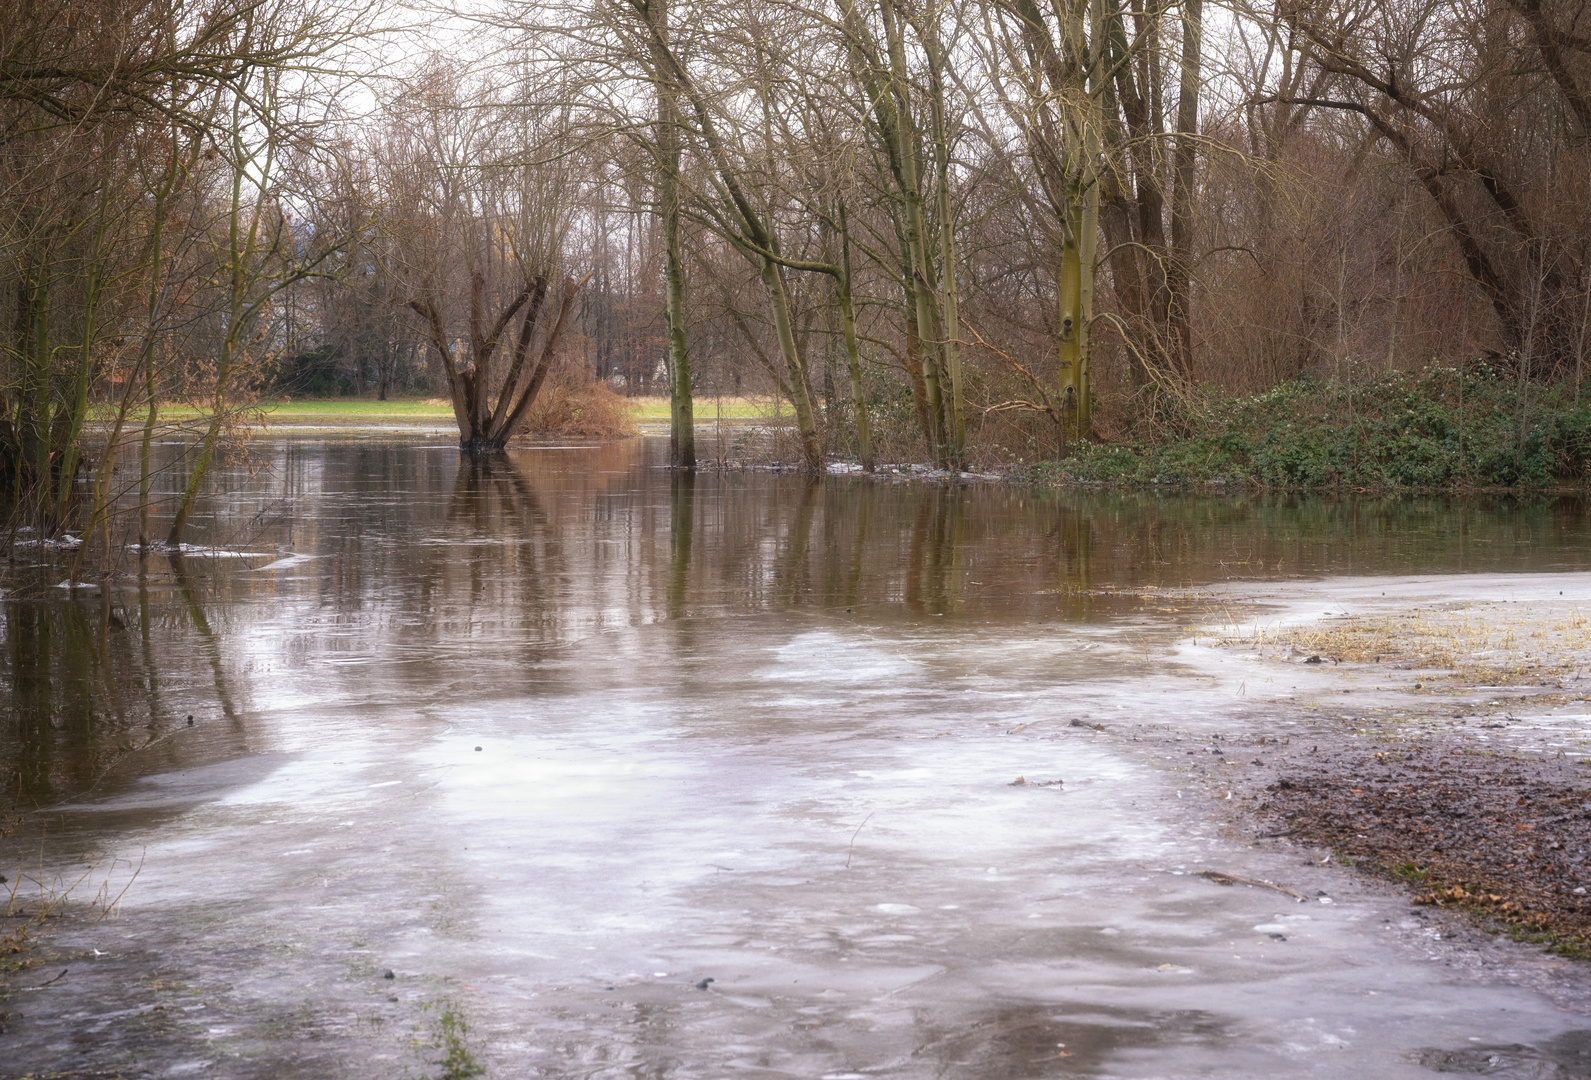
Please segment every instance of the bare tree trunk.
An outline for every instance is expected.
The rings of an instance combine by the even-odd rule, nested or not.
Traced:
[[[1191,283],[1196,156],[1198,135],[1198,102],[1202,49],[1202,0],[1182,0],[1182,39],[1177,134],[1175,145],[1171,229],[1171,254],[1167,267],[1168,319],[1178,373],[1186,380],[1192,374]]]
[[[579,280],[566,277],[561,291],[558,311],[551,326],[547,331],[539,359],[528,384],[507,416],[494,418],[488,437],[479,448],[494,451],[503,449],[509,440],[516,435],[528,410],[538,397],[556,357],[556,352],[579,291],[591,276],[590,272]]]
[[[71,394],[62,415],[53,425],[53,450],[58,466],[52,513],[56,520],[65,521],[72,499],[81,451],[81,434],[88,410],[88,396],[98,365],[95,353],[99,335],[99,309],[105,287],[106,237],[110,222],[110,185],[107,180],[102,185],[83,281],[83,305],[79,317],[79,342],[76,371],[72,373]],[[106,449],[114,454],[114,443]],[[86,534],[83,538],[85,548],[89,539]]]
[[[875,472],[875,465],[867,403],[857,342],[852,295],[852,273],[848,224],[843,202],[839,208],[842,255],[842,274],[838,280],[839,301],[860,457],[864,473]]]
[[[147,343],[144,358],[144,381],[147,398],[147,410],[141,435],[139,461],[139,551],[147,551],[150,545],[149,525],[152,449],[152,443],[158,417],[158,388],[155,377],[153,341]]]
[[[945,61],[940,45],[937,8],[932,8],[921,32],[930,70],[930,120],[937,189],[938,228],[940,245],[939,285],[943,340],[942,352],[951,386],[951,395],[946,435],[948,464],[960,468],[965,444],[964,392],[960,338],[961,333],[956,276],[956,226],[950,191],[950,149],[947,125],[942,67]]]
[[[134,392],[139,383],[138,372],[129,373],[111,430],[106,440],[94,478],[92,489],[92,509],[83,533],[80,551],[86,553],[96,529],[103,529],[101,540],[101,571],[108,573],[110,569],[111,537],[108,508],[109,489],[123,432],[135,398]]]
[[[656,141],[658,161],[657,194],[665,251],[664,280],[670,386],[670,434],[671,466],[691,470],[696,466],[691,368],[685,325],[684,272],[680,230],[681,220],[681,197],[680,172],[682,161],[681,117],[678,105],[678,89],[666,54],[669,40],[668,0],[646,0],[646,12],[652,31],[650,38],[657,110]]]
[[[874,93],[881,138],[887,145],[896,188],[891,195],[899,207],[907,264],[904,277],[910,314],[914,320],[928,415],[927,436],[935,465],[947,464],[948,427],[943,398],[943,326],[936,302],[937,282],[930,253],[918,160],[920,142],[912,116],[903,26],[893,0],[879,0],[887,56],[889,83]]]
[[[1077,435],[1080,440],[1093,438],[1091,405],[1092,401],[1091,379],[1092,375],[1094,295],[1099,217],[1100,184],[1096,181],[1089,184],[1083,198],[1078,249],[1079,272],[1078,326],[1077,411]]]
[[[814,473],[821,473],[825,466],[806,374],[796,344],[787,295],[780,266],[774,260],[764,258],[762,262],[762,279],[773,310],[776,332],[788,369],[788,389],[795,410],[805,465]]]
[[[262,305],[257,301],[251,303],[249,293],[259,271],[260,234],[266,210],[266,181],[271,175],[271,150],[265,150],[263,163],[241,149],[245,137],[240,103],[234,106],[231,140],[239,156],[232,169],[231,199],[225,264],[228,276],[228,305],[226,311],[226,330],[217,364],[210,421],[176,509],[166,543],[169,548],[180,548],[196,495],[207,474],[222,432],[230,377],[247,347],[245,332]],[[245,206],[243,188],[247,174],[244,163],[260,166],[256,193],[249,206]]]
[[[1062,247],[1056,294],[1058,321],[1057,347],[1058,363],[1058,388],[1063,419],[1061,453],[1065,457],[1069,441],[1082,437],[1082,415],[1084,411],[1081,401],[1084,385],[1082,369],[1082,341],[1083,337],[1082,284],[1084,273],[1081,256],[1081,238],[1084,216],[1081,201],[1072,198]],[[1064,419],[1069,416],[1072,422],[1068,425]]]
[[[17,389],[16,429],[18,448],[17,472],[15,487],[17,497],[30,499],[36,524],[47,527],[41,520],[44,500],[50,488],[49,388],[50,374],[49,321],[51,278],[48,253],[36,252],[27,257],[16,284],[16,350],[19,363],[20,385]]]

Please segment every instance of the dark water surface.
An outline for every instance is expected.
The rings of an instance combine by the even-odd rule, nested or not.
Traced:
[[[1167,662],[1167,646],[1213,609],[1204,585],[1298,576],[1591,570],[1591,520],[1579,499],[1534,502],[1062,493],[991,484],[947,485],[752,473],[677,477],[660,468],[659,442],[525,450],[483,465],[436,441],[263,441],[220,476],[185,558],[121,559],[121,575],[99,590],[64,590],[59,556],[19,546],[4,584],[0,751],[10,799],[33,815],[0,849],[11,882],[57,890],[85,868],[113,894],[141,867],[112,920],[68,919],[50,940],[59,964],[12,978],[0,1077],[53,1068],[157,1076],[438,1076],[478,1060],[496,1076],[1410,1076],[1449,1072],[1591,1077],[1589,1023],[1526,993],[1446,970],[1441,953],[1385,936],[1406,910],[1375,896],[1295,909],[1273,893],[1215,888],[1186,872],[1204,865],[1256,876],[1295,875],[1297,859],[1235,845],[1189,807],[1174,778],[1070,720],[1180,722],[1230,708]],[[1011,789],[1013,777],[1065,785]]]

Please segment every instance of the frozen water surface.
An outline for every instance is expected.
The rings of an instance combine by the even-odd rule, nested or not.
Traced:
[[[472,467],[420,446],[280,443],[255,482],[227,475],[204,544],[269,554],[184,565],[180,557],[90,596],[5,599],[11,729],[0,745],[40,813],[6,843],[10,864],[43,859],[45,881],[132,882],[112,919],[83,904],[38,947],[39,967],[10,976],[0,1074],[437,1077],[478,1064],[498,1077],[1242,1077],[1591,1076],[1591,1023],[1579,1007],[1584,974],[1509,945],[1466,949],[1442,939],[1399,898],[1285,847],[1257,847],[1222,831],[1210,795],[1111,730],[1129,723],[1241,732],[1265,718],[1177,640],[1216,610],[1203,586],[1276,576],[1500,570],[1436,542],[1445,515],[1533,542],[1517,566],[1586,589],[1583,512],[1415,504],[1400,527],[1309,504],[1066,496],[989,486],[956,488],[754,475],[678,480],[655,468],[655,446],[515,454],[510,466]],[[1311,898],[1211,883],[1202,869],[1279,882]],[[1288,584],[1278,618],[1328,584]],[[41,648],[49,642],[100,642],[99,655]]]

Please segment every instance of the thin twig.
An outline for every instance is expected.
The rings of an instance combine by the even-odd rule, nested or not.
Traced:
[[[857,836],[870,818],[875,815],[876,811],[869,813],[853,834],[848,851],[845,867],[849,870],[851,863],[852,855],[854,851],[854,843]]]
[[[122,898],[140,874],[147,854],[147,847],[141,853],[140,863],[127,883],[111,904],[107,905],[95,921],[100,922],[116,908]]]
[[[46,982],[34,987],[24,989],[38,990],[47,987],[67,975],[70,969],[64,969],[54,977]]]
[[[1198,876],[1203,877],[1217,884],[1229,886],[1239,884],[1269,889],[1294,898],[1299,902],[1307,902],[1308,898],[1302,894],[1293,890],[1267,881],[1252,879],[1213,870],[1200,871]]]

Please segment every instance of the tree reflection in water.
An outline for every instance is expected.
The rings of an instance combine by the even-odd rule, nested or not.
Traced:
[[[234,727],[240,720],[221,647],[182,555],[169,559],[169,574],[139,574],[136,589],[30,590],[8,595],[3,602],[5,646],[0,655],[0,687],[4,687],[0,755],[6,767],[6,805],[24,810],[44,807],[89,790],[128,755],[138,752],[157,756],[170,735],[189,726],[186,718],[195,710],[207,715],[216,711]]]
[[[24,806],[47,806],[90,788],[134,750],[140,775],[263,747],[261,714],[319,718],[323,702],[357,701],[357,723],[380,723],[391,709],[481,692],[498,679],[558,679],[558,665],[538,666],[550,651],[607,631],[670,622],[673,633],[646,646],[687,655],[732,617],[796,609],[887,630],[963,620],[1017,626],[1136,617],[1172,602],[1199,611],[1186,589],[1228,580],[1324,573],[1404,573],[1575,568],[1591,564],[1585,503],[1569,498],[1530,501],[1068,492],[1000,484],[948,484],[755,472],[670,472],[660,443],[532,448],[476,458],[422,442],[256,442],[251,471],[239,462],[217,472],[209,516],[193,521],[194,540],[228,548],[243,542],[259,558],[124,556],[120,574],[100,590],[58,590],[62,566],[37,550],[12,562],[0,607],[0,763],[10,797]],[[197,716],[197,739],[169,737]]]

